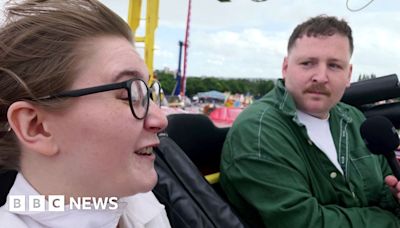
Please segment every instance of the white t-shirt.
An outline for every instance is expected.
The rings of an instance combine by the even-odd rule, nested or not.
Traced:
[[[330,130],[329,121],[329,117],[325,119],[320,119],[305,113],[297,109],[298,118],[301,123],[305,125],[308,135],[313,143],[322,151],[324,152],[329,159],[343,175],[343,171],[338,161],[337,152],[334,144],[332,135]]]
[[[120,228],[171,228],[163,205],[160,204],[152,192],[146,193],[140,193],[133,196],[118,199],[118,208],[114,210],[110,209],[100,210],[84,210],[70,209],[65,206],[65,211],[61,212],[48,211],[40,212],[33,212],[29,211],[21,212],[15,212],[9,211],[10,202],[8,197],[6,204],[0,208],[0,227],[5,228],[40,228],[44,227],[65,228],[116,228],[118,224]],[[8,195],[39,195],[35,189],[26,181],[22,174],[18,173],[14,184]]]

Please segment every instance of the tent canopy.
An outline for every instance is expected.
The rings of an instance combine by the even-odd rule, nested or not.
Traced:
[[[201,92],[196,95],[200,98],[198,99],[202,98],[205,99],[209,98],[210,99],[214,99],[224,101],[226,96],[225,95],[224,93],[214,90],[210,90],[212,91],[202,92]]]

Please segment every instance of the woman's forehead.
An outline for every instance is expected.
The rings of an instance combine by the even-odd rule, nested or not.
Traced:
[[[130,42],[123,38],[115,37],[104,37],[100,38],[96,38],[90,45],[92,47],[86,47],[87,50],[84,58],[80,65],[82,72],[81,76],[90,78],[93,80],[100,80],[104,83],[108,83],[125,79],[134,78],[140,78],[146,81],[149,79],[149,74],[146,65],[141,57]]]

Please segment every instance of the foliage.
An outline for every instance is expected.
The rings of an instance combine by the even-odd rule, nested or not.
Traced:
[[[223,79],[212,77],[187,77],[186,88],[186,95],[190,97],[194,96],[199,92],[203,92],[212,90],[216,90],[222,92],[229,92],[233,94],[239,93],[240,94],[249,94],[254,96],[259,97],[265,94],[271,90],[274,86],[274,80],[252,79]],[[159,80],[166,95],[171,94],[176,82],[173,73],[162,71],[156,71],[158,80]]]
[[[376,76],[373,72],[372,74],[360,74],[358,78],[358,81],[361,81],[371,79],[376,78]]]

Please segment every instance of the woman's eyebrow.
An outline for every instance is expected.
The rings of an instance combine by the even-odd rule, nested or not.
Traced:
[[[129,76],[131,78],[136,78],[143,79],[144,81],[144,77],[142,73],[136,70],[125,70],[118,73],[118,74],[113,77],[113,81],[116,82],[120,80],[125,77]]]

